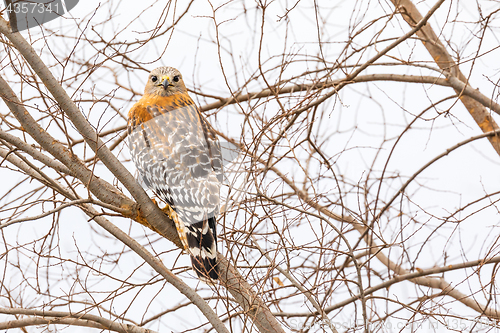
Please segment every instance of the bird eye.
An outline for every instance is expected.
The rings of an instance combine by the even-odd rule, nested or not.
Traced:
[[[179,76],[174,76],[173,79],[174,82],[178,82],[180,80]]]
[[[158,80],[157,76],[152,76],[151,79],[152,82],[156,82]]]

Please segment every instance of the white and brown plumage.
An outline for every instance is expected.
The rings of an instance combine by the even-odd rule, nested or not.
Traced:
[[[130,109],[128,117],[128,142],[132,158],[142,180],[156,195],[167,203],[174,210],[170,214],[176,225],[177,231],[185,249],[190,253],[193,267],[200,279],[210,283],[219,278],[216,262],[216,228],[215,223],[220,204],[219,193],[222,176],[222,160],[220,147],[215,134],[188,94],[180,72],[173,67],[160,67],[150,73],[143,97]]]

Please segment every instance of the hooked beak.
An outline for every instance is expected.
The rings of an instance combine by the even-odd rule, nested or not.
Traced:
[[[163,76],[161,79],[160,84],[165,90],[170,86],[172,85],[170,81],[170,78],[167,76]]]

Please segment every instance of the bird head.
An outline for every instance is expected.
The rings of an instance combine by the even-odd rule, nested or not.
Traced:
[[[155,69],[149,74],[148,81],[145,88],[145,94],[152,94],[164,97],[173,95],[179,93],[187,93],[187,89],[184,84],[181,73],[176,69],[172,67],[160,67]]]

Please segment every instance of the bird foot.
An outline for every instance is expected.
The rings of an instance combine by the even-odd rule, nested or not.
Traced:
[[[165,204],[167,205],[163,208],[160,208],[170,219],[174,220],[175,217],[176,219],[176,213],[171,207],[169,204]],[[158,202],[153,198],[151,198],[151,199],[155,205],[159,207]]]
[[[167,204],[164,208],[161,209],[170,219],[175,220],[177,217],[177,213],[172,209],[170,205]]]
[[[188,253],[189,253],[188,248],[189,248],[186,236],[186,233],[184,224],[180,221],[178,216],[175,210],[168,204],[163,208],[160,208],[174,223],[178,232],[179,237],[181,241],[183,249],[184,250]],[[158,206],[158,205],[155,199],[151,198],[152,201]]]

